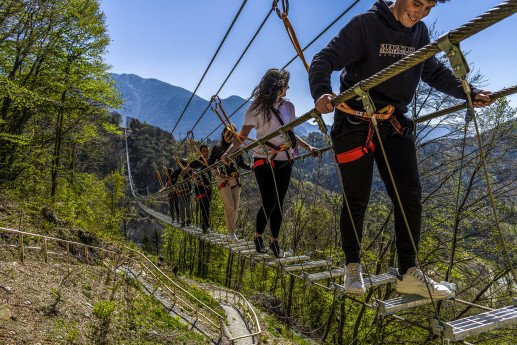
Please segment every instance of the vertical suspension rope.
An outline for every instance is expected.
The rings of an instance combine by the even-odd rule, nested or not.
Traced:
[[[512,274],[515,282],[517,283],[517,275],[513,266],[508,250],[507,246],[505,242],[503,233],[501,228],[494,196],[492,191],[491,184],[486,161],[485,156],[484,147],[481,139],[481,135],[479,129],[476,115],[474,109],[473,102],[470,93],[466,93],[468,102],[475,128],[476,132],[476,136],[480,152],[481,160],[482,164],[487,185],[487,191],[489,195],[493,213],[495,223],[501,243],[502,247],[503,246],[505,257],[508,262],[509,267]]]
[[[466,139],[470,119],[466,118],[463,138],[462,143],[462,148],[458,180],[458,184],[456,193],[455,210],[455,216],[453,234],[448,268],[445,279],[448,282],[451,275],[454,259],[456,249],[457,237],[460,219],[460,207],[459,202],[461,190],[462,181],[464,164],[465,153]]]

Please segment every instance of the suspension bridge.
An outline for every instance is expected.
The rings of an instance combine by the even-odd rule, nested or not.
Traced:
[[[478,146],[480,165],[486,184],[486,194],[491,211],[493,235],[498,242],[498,249],[505,260],[506,267],[502,276],[508,276],[508,295],[504,300],[505,306],[494,308],[478,303],[477,299],[469,301],[461,299],[463,293],[451,281],[451,273],[458,261],[455,257],[459,227],[454,227],[447,267],[447,277],[443,283],[456,293],[445,301],[413,295],[407,295],[391,298],[390,286],[396,282],[395,270],[376,263],[365,265],[364,280],[368,293],[365,299],[346,294],[342,281],[344,271],[338,249],[334,248],[312,248],[328,253],[326,257],[303,252],[298,248],[288,251],[284,258],[276,258],[270,254],[257,254],[252,241],[245,239],[230,241],[225,233],[213,231],[205,233],[196,225],[182,226],[167,214],[167,193],[175,193],[189,188],[189,183],[198,183],[194,177],[185,179],[178,185],[169,187],[166,192],[143,196],[138,194],[131,176],[131,157],[126,138],[126,148],[129,180],[135,201],[142,211],[182,232],[187,237],[209,245],[218,247],[230,253],[228,259],[233,261],[233,255],[238,255],[267,269],[276,270],[277,274],[292,278],[309,287],[322,289],[333,295],[333,299],[344,298],[375,312],[375,320],[390,318],[427,331],[444,343],[460,341],[468,345],[467,339],[499,329],[513,327],[517,322],[517,301],[512,290],[517,282],[514,257],[506,241],[509,237],[501,226],[493,190],[491,184],[492,179],[484,150],[482,134],[470,95],[467,91],[468,102],[418,117],[414,121],[417,126],[464,109],[470,109],[470,117],[465,123],[458,192],[458,197],[461,191],[463,164],[465,152],[465,137],[473,126]],[[443,51],[445,52],[457,77],[466,80],[465,60],[456,58],[461,54],[459,43],[517,12],[517,0],[508,0],[407,56],[385,69],[337,95],[332,102],[334,107],[353,98],[361,98],[366,110],[370,106],[368,92],[372,88]],[[264,146],[266,142],[279,135],[285,135],[290,130],[309,120],[315,120],[328,145],[319,151],[323,154],[331,154],[333,150],[326,126],[317,110],[313,109],[269,135],[250,143],[231,155],[230,160],[242,155],[251,163],[250,150]],[[320,34],[303,50],[298,44],[294,31],[276,6],[272,8],[215,95],[220,92],[269,17],[276,10],[283,21],[298,54],[284,68],[300,57],[306,65],[302,52],[322,35]],[[310,193],[318,193],[318,188],[308,191],[304,185],[301,170],[305,160],[311,155],[307,153],[296,158],[295,169],[298,173],[300,194],[292,197],[291,203],[311,200]],[[430,326],[412,320],[407,316],[397,315],[415,309],[428,305],[432,311]],[[473,308],[482,312],[469,316],[446,320],[440,312],[445,307],[462,306],[466,308],[457,315],[462,315]],[[175,124],[171,136],[181,119],[238,17],[244,2],[210,62],[190,99]],[[517,85],[492,93],[491,98],[498,99],[517,92]],[[198,176],[215,171],[224,164],[220,161],[198,172]],[[362,245],[362,257],[376,256],[371,246]],[[251,173],[243,173],[242,185],[254,186]],[[237,231],[246,238],[253,232],[252,225]],[[331,27],[359,1],[355,2],[323,31]],[[392,242],[380,245],[380,251],[388,251]],[[208,110],[210,104],[201,115],[193,127],[192,132]],[[246,102],[225,119],[228,120],[245,106]],[[294,224],[301,221],[299,216],[289,223]],[[337,194],[346,200],[343,190]],[[337,162],[333,166],[339,176]],[[214,124],[214,133],[221,127]],[[420,264],[424,261],[421,254],[419,258]],[[456,221],[460,211],[456,209]],[[242,212],[246,218],[250,215]],[[179,146],[186,142],[186,137]]]

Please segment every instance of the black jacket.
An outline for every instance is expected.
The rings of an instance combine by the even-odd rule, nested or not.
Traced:
[[[189,166],[192,170],[191,171],[195,173],[198,173],[206,168],[206,166],[201,162],[203,161],[201,157],[199,157],[199,158],[193,161],[189,164]],[[210,186],[211,182],[211,171],[207,171],[209,172],[202,174],[197,178],[201,178],[200,182],[206,186]],[[188,177],[192,177],[192,174],[193,173],[189,172],[187,173]]]
[[[168,178],[169,186],[174,186],[178,179],[181,173],[182,169],[180,168],[179,168],[175,170],[173,169],[168,169]]]
[[[397,21],[389,9],[391,2],[378,0],[370,10],[351,19],[329,43],[322,51],[315,55],[311,64],[309,75],[310,88],[312,96],[316,101],[323,94],[332,93],[330,80],[332,71],[342,70],[340,81],[340,92],[348,89],[360,81],[371,76],[430,42],[428,30],[425,24],[420,21],[410,28],[405,27]],[[401,114],[407,112],[407,106],[411,102],[420,79],[436,89],[456,98],[467,99],[459,80],[455,78],[454,74],[434,57],[425,61],[370,89],[370,95],[377,109],[381,109],[391,103]],[[362,103],[354,99],[346,101],[353,109],[362,109]],[[344,115],[340,111],[336,111],[335,120]],[[481,90],[473,89],[474,94]]]

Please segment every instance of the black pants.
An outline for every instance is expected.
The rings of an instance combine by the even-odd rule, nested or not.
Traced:
[[[200,207],[201,219],[201,227],[204,231],[208,229],[210,224],[210,207],[212,194],[211,193],[211,189],[200,186],[196,186],[196,198],[199,209]]]
[[[375,161],[379,172],[394,206],[396,245],[400,267],[403,272],[410,267],[416,266],[416,254],[403,218],[377,137],[374,132],[373,141],[376,150],[356,160],[348,163],[339,164],[346,198],[348,202],[357,233],[356,237],[346,205],[342,206],[340,224],[343,247],[347,263],[360,261],[360,245],[357,240],[361,241],[362,236],[364,215],[368,204],[372,182],[373,162]],[[418,170],[412,122],[401,116],[398,122],[407,129],[405,134],[399,134],[389,122],[379,122],[379,129],[387,157],[410,229],[413,238],[418,250],[420,236],[422,207],[421,206],[421,188]],[[348,151],[365,144],[369,126],[368,122],[348,116],[340,120],[336,121],[332,128],[331,134],[336,154]]]
[[[173,221],[179,219],[180,214],[179,207],[179,201],[177,196],[176,193],[169,193],[168,199],[169,201],[169,208],[171,216],[171,217]]]
[[[259,166],[254,169],[255,174],[262,200],[262,206],[257,213],[256,224],[256,232],[263,235],[268,222],[270,223],[271,232],[273,238],[278,238],[279,233],[282,221],[282,212],[283,202],[288,189],[292,170],[292,164],[287,161],[273,161],[273,170],[269,164],[264,164]]]

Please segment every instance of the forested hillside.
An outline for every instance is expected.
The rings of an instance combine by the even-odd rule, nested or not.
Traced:
[[[109,40],[103,16],[96,1],[73,0],[40,2],[3,1],[0,16],[1,39],[0,44],[0,95],[1,99],[0,118],[0,181],[3,191],[28,207],[27,212],[37,212],[38,208],[45,207],[60,213],[60,217],[70,224],[77,224],[93,231],[117,234],[120,213],[117,209],[122,190],[122,169],[120,115],[110,115],[108,109],[118,107],[122,102],[108,73],[109,66],[105,64],[103,57]]]
[[[213,139],[217,139],[219,135],[214,128],[221,123],[217,115],[211,109],[210,99],[204,99],[196,95],[192,95],[190,91],[164,82],[156,79],[148,79],[132,74],[115,74],[110,74],[116,84],[116,88],[121,94],[125,101],[123,106],[117,110],[124,118],[134,118],[146,123],[170,132],[177,125],[174,134],[179,137],[183,137],[194,128],[195,138],[200,140],[208,136]],[[245,98],[234,95],[221,100],[221,105],[237,128],[241,128],[244,118],[244,114],[249,105],[246,99],[246,94],[251,92],[251,90],[244,91]],[[304,136],[319,129],[315,124],[304,123],[296,128],[297,134]],[[298,110],[297,116],[301,115],[302,110]],[[188,107],[189,97],[193,97]],[[181,121],[177,121],[181,115]]]

